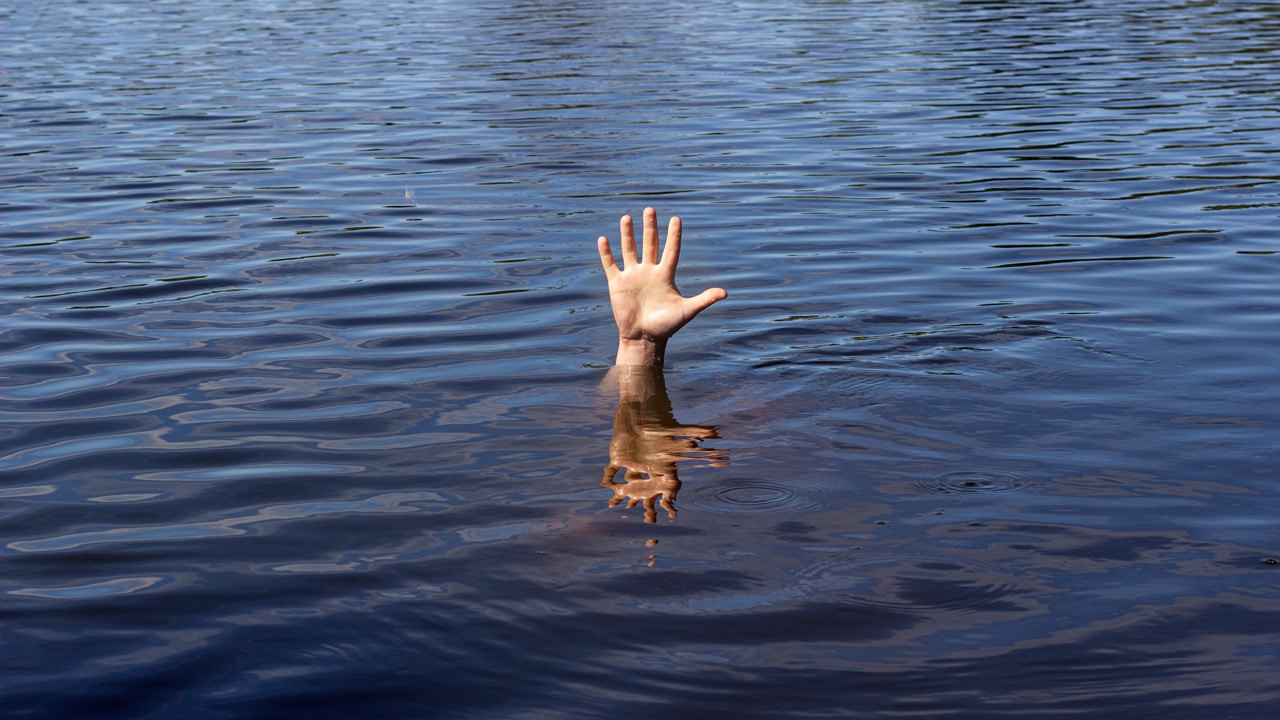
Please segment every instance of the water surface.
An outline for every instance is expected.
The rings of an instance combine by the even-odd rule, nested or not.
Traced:
[[[55,0],[3,9],[0,91],[3,380],[0,426],[0,705],[14,717],[993,717],[1270,718],[1280,698],[1280,365],[1277,220],[1280,215],[1280,6],[1253,2],[654,2],[156,2],[140,5]],[[622,385],[607,372],[615,336],[593,240],[647,205],[684,218],[683,290],[723,285],[731,294],[673,340],[666,375]]]

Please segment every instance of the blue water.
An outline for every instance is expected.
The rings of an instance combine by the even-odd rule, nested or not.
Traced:
[[[922,0],[737,2],[190,1],[116,3],[52,0],[0,7],[0,317],[0,716],[45,718],[1046,717],[1271,719],[1280,700],[1280,170],[1280,4],[1249,2],[951,2]],[[730,295],[673,338],[663,376],[625,379],[608,372],[616,338],[594,240],[648,205],[685,223],[680,288],[726,287]]]

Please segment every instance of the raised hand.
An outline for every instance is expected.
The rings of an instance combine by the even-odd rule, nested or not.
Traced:
[[[620,268],[611,250],[607,236],[598,238],[598,250],[608,283],[612,308],[619,333],[619,345],[615,364],[663,367],[667,340],[703,310],[728,296],[722,288],[712,288],[692,297],[682,297],[674,282],[680,253],[681,223],[679,217],[672,217],[669,223],[665,245],[660,258],[656,214],[653,208],[645,208],[643,215],[643,233],[641,246],[637,248],[631,216],[623,216],[620,221],[620,237],[624,266]]]

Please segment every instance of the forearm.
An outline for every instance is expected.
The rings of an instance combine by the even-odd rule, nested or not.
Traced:
[[[620,338],[618,348],[615,365],[622,367],[631,366],[640,366],[656,368],[662,368],[664,363],[667,339],[659,339],[644,338],[634,339]]]

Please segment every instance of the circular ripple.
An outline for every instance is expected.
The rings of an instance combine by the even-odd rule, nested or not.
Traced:
[[[918,482],[917,486],[926,491],[945,494],[1003,492],[1024,490],[1037,484],[1025,476],[1014,473],[975,471],[959,471],[938,474],[927,480]]]
[[[817,503],[793,487],[781,482],[754,478],[750,479],[731,479],[720,482],[697,486],[690,498],[690,504],[710,511],[744,514],[755,514],[801,510],[816,507]]]
[[[938,555],[886,554],[870,552],[864,557],[848,555],[824,559],[808,565],[794,573],[794,588],[809,599],[822,599],[846,605],[917,615],[930,615],[942,610],[957,612],[1025,612],[1035,605],[1024,598],[1029,591],[1019,580],[978,559]]]

